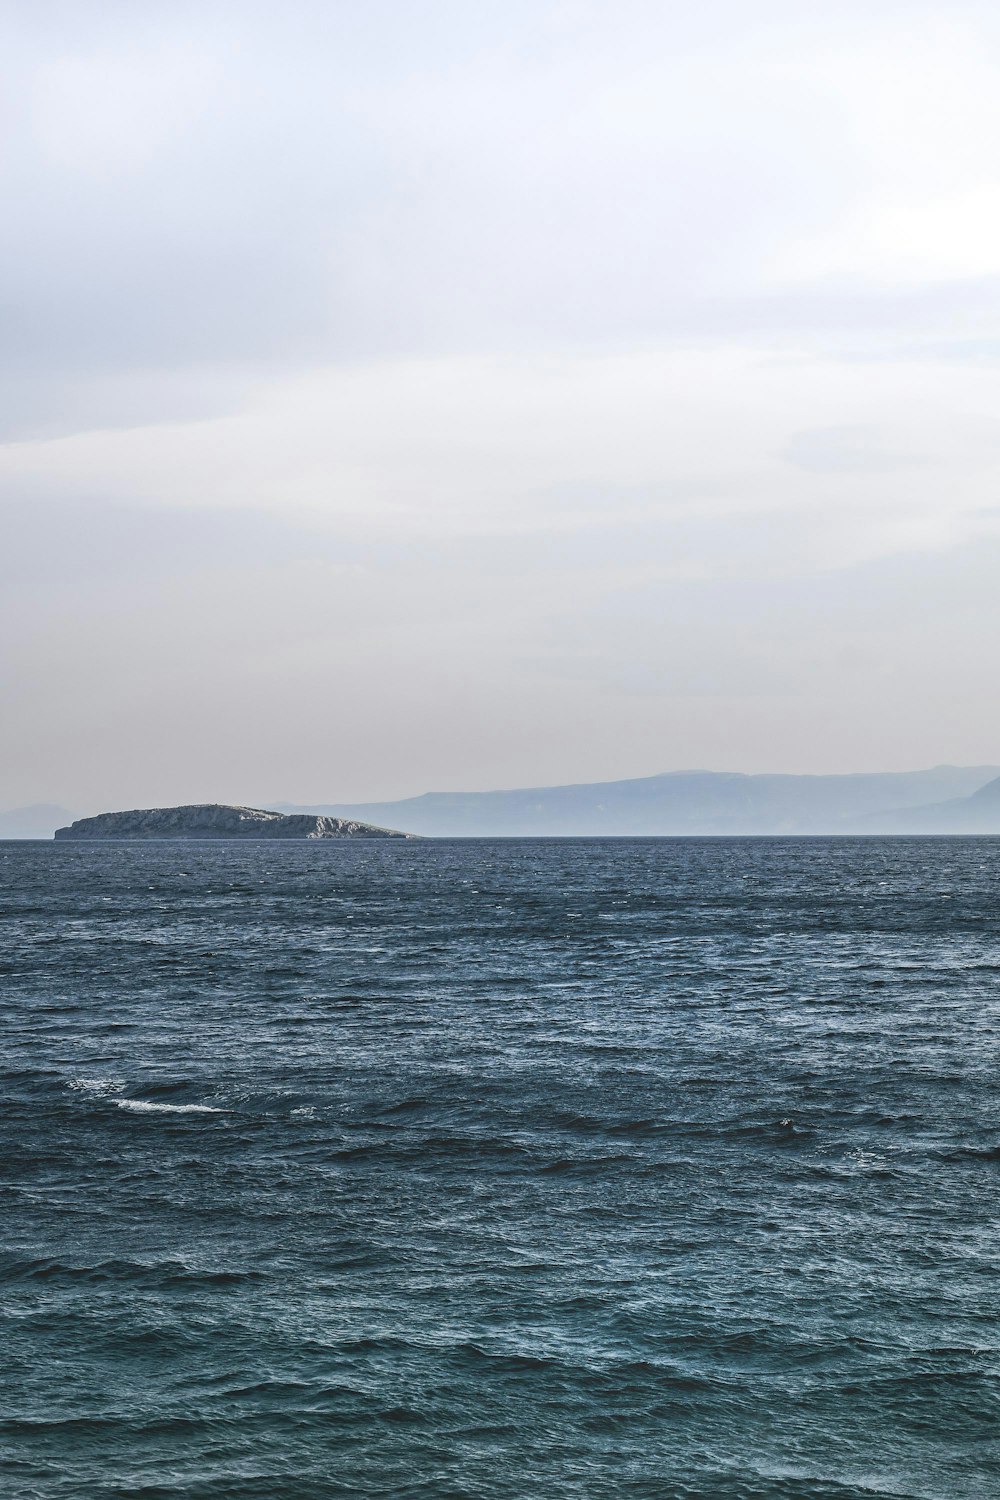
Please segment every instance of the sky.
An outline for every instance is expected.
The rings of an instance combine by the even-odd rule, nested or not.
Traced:
[[[55,800],[76,812],[192,801],[327,803],[635,776],[682,768],[830,772],[1000,760],[1000,12],[992,2],[708,0],[195,0],[8,0],[0,6],[0,699],[0,807]]]

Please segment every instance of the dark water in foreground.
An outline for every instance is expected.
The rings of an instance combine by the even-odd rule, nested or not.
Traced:
[[[382,1496],[400,1500],[626,1500],[772,1500],[1000,1496],[1000,1381],[997,1207],[1000,1182],[1000,841],[958,839],[356,844],[0,845],[0,1086],[3,1110],[0,1287],[0,1490],[6,1497],[273,1500]]]

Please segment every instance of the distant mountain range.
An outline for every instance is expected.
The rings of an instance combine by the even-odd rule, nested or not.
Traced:
[[[609,836],[826,834],[898,832],[1000,832],[1000,784],[991,792],[987,787],[1000,776],[1000,765],[969,767],[940,766],[926,771],[823,776],[682,771],[623,781],[478,793],[431,793],[394,802],[297,806],[275,803],[283,811],[311,811],[373,822],[428,836]]]
[[[53,837],[56,828],[68,822],[73,818],[73,814],[63,807],[51,804],[35,804],[0,813],[0,840],[19,839],[49,839]]]
[[[887,832],[914,833],[1000,833],[1000,777],[988,782],[969,797],[949,800],[921,807],[901,809],[894,813],[882,814],[879,826]]]
[[[431,793],[398,801],[363,804],[269,804],[280,812],[328,815],[433,837],[731,835],[927,833],[1000,833],[1000,765],[970,767],[940,766],[922,771],[823,776],[684,771],[612,782],[476,793]],[[56,828],[71,822],[73,814],[58,806],[38,805],[0,814],[0,838],[51,838]]]

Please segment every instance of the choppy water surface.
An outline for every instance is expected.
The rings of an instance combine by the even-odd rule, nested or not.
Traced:
[[[997,1211],[1000,1182],[1000,842],[961,840],[456,842],[393,844],[0,845],[0,1062],[2,1069],[0,1488],[7,1497],[274,1500],[376,1495],[401,1500],[626,1500],[772,1500],[1000,1496],[1000,1381]]]

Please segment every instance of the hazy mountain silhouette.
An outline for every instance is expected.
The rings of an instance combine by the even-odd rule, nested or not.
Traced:
[[[893,822],[898,813],[964,804],[1000,774],[998,765],[970,767],[941,766],[922,771],[823,776],[684,771],[612,782],[477,793],[431,793],[399,801],[367,804],[318,804],[305,807],[271,803],[283,810],[327,813],[379,823],[430,836],[580,836],[604,835],[868,833],[911,830]],[[945,831],[942,823],[929,831]]]
[[[0,839],[49,839],[53,837],[56,828],[72,820],[74,814],[63,807],[50,804],[35,804],[0,813]]]
[[[1000,834],[1000,777],[988,782],[968,797],[884,813],[877,819],[878,831],[909,833],[969,833]]]

